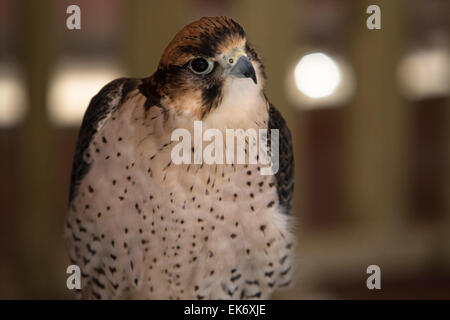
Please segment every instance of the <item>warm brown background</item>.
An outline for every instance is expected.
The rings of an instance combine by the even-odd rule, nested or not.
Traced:
[[[46,95],[52,70],[58,60],[69,57],[89,61],[95,56],[112,58],[121,63],[128,76],[144,76],[152,73],[164,48],[173,35],[185,24],[204,15],[229,15],[242,24],[251,40],[264,59],[268,76],[267,93],[271,100],[284,114],[293,132],[297,166],[295,206],[293,214],[298,220],[299,251],[298,278],[291,290],[279,294],[277,298],[450,298],[450,121],[449,96],[428,98],[410,102],[399,93],[395,70],[401,58],[413,46],[428,46],[428,36],[437,30],[449,37],[449,1],[363,0],[354,1],[330,0],[175,1],[65,0],[0,0],[0,62],[19,65],[24,76],[29,103],[25,120],[11,128],[0,128],[0,298],[72,298],[65,286],[67,257],[61,233],[67,202],[70,171],[78,127],[60,127],[52,124],[48,116]],[[345,56],[355,71],[357,88],[354,96],[342,106],[301,112],[286,97],[285,78],[296,52],[306,44]],[[82,12],[82,31],[66,30],[66,6],[78,3]],[[379,4],[382,11],[382,30],[371,31],[366,28],[366,7],[371,4]],[[382,272],[382,290],[370,291],[366,288],[366,267],[372,264],[380,265]]]

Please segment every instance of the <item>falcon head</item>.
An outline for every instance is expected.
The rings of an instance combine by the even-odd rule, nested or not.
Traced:
[[[230,115],[245,111],[241,108],[264,96],[263,87],[265,76],[263,66],[259,57],[247,40],[243,28],[232,19],[224,17],[203,18],[188,25],[178,32],[164,51],[156,72],[149,78],[145,79],[141,90],[148,99],[148,106],[155,105],[201,120],[209,117],[214,113],[227,111]]]

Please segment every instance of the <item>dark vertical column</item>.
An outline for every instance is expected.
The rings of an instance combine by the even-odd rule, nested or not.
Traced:
[[[450,108],[450,99],[448,92],[435,97],[431,96],[425,96],[418,100],[411,102],[411,126],[410,130],[411,138],[407,167],[409,171],[408,189],[409,217],[422,222],[435,222],[444,220],[449,194],[447,188],[448,171],[450,170],[450,164],[447,155],[449,144],[448,129],[449,125],[447,116]],[[431,3],[414,0],[407,8],[407,26],[410,31],[408,40],[411,50],[434,50],[438,48],[446,50],[445,42],[439,40],[448,38],[449,24],[448,13],[450,9],[450,3],[445,0],[436,0]],[[430,69],[430,74],[434,74],[433,69]]]
[[[55,225],[53,200],[54,190],[52,154],[52,134],[48,120],[46,98],[49,76],[53,59],[53,12],[52,1],[41,1],[27,0],[22,2],[20,6],[22,34],[20,34],[20,56],[24,70],[26,89],[28,96],[29,108],[20,137],[20,142],[17,146],[20,150],[20,161],[16,163],[20,173],[20,194],[18,206],[22,209],[20,215],[16,218],[20,226],[20,232],[11,240],[18,243],[21,258],[20,271],[21,277],[20,281],[27,297],[41,297],[42,292],[51,292],[53,288],[61,285],[56,283],[58,274],[62,274],[66,270],[59,270],[56,266],[52,255],[55,250],[55,236],[62,229]]]
[[[309,111],[304,114],[305,148],[303,157],[305,169],[304,172],[304,178],[306,182],[305,193],[305,222],[310,229],[318,231],[334,227],[342,216],[342,198],[344,193],[343,186],[344,182],[343,178],[343,164],[345,148],[344,130],[345,118],[347,113],[345,109],[341,108],[326,109]]]
[[[354,41],[352,45],[352,60],[355,67],[357,83],[356,95],[350,106],[347,127],[347,148],[345,178],[348,195],[346,199],[351,219],[358,223],[360,229],[365,228],[369,230],[388,230],[405,215],[405,189],[407,130],[409,120],[410,110],[400,96],[396,79],[396,72],[400,56],[404,46],[404,3],[397,1],[385,1],[379,3],[381,10],[381,30],[368,30],[365,23],[368,16],[365,12],[368,6],[374,3],[369,0],[358,1],[356,6],[352,6],[355,27],[351,30]]]
[[[19,151],[17,147],[19,143],[18,137],[20,125],[13,127],[0,127],[0,134],[0,214],[0,299],[14,298],[19,297],[16,285],[18,275],[16,271],[18,259],[18,243],[7,243],[16,236],[19,225],[19,219],[20,211],[18,207],[19,199],[17,192],[19,181],[19,171],[16,165],[17,160],[19,157]],[[15,21],[20,13],[16,5],[13,0],[5,1],[0,1],[0,65],[15,63],[12,58],[15,56],[16,51],[15,38],[19,35]]]
[[[410,155],[409,159],[410,173],[410,184],[409,201],[411,217],[424,221],[432,221],[443,218],[446,204],[446,199],[449,195],[445,192],[447,175],[446,174],[449,167],[446,156],[446,145],[448,141],[446,126],[448,126],[446,115],[450,104],[449,99],[443,98],[437,98],[420,101],[412,104],[412,131]]]
[[[11,241],[11,239],[17,239],[17,235],[20,228],[21,209],[19,205],[21,200],[17,191],[20,185],[20,180],[19,169],[17,166],[17,159],[19,159],[20,151],[17,147],[19,144],[19,128],[2,128],[0,131],[0,175],[1,179],[0,184],[0,282],[1,286],[0,295],[0,299],[10,299],[21,298],[20,293],[17,287],[17,282],[20,277],[17,266],[20,260],[19,245],[18,241]]]
[[[349,115],[347,102],[337,105],[329,105],[323,104],[310,110],[303,112],[304,148],[303,152],[304,168],[304,182],[305,204],[304,221],[308,229],[314,232],[336,228],[340,220],[344,218],[343,207],[343,199],[345,195],[345,181],[343,176],[346,147],[346,137],[345,122]],[[350,1],[339,1],[321,0],[319,1],[305,1],[303,5],[304,12],[309,14],[303,14],[303,20],[299,23],[304,29],[302,38],[299,44],[313,50],[343,57],[347,57],[349,52],[351,18]]]

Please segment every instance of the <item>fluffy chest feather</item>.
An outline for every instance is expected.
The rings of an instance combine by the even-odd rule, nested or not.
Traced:
[[[94,155],[90,170],[80,185],[80,194],[74,202],[69,223],[78,227],[75,237],[80,239],[72,252],[72,258],[83,264],[82,271],[88,275],[98,267],[102,270],[95,280],[89,279],[84,283],[102,297],[173,298],[268,298],[276,287],[286,285],[290,280],[293,238],[287,227],[287,217],[278,211],[274,177],[261,175],[259,165],[174,164],[171,160],[171,151],[173,144],[170,140],[170,132],[174,125],[172,118],[165,115],[156,107],[143,117],[144,108],[134,107],[144,104],[143,98],[138,95],[123,106],[119,112],[94,139],[89,152]]]

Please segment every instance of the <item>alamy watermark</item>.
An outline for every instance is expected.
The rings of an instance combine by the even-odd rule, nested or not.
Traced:
[[[69,5],[66,9],[66,14],[70,15],[66,19],[66,27],[70,30],[81,30],[81,8],[77,5]],[[366,10],[366,13],[371,15],[366,19],[366,25],[369,30],[377,30],[381,29],[381,8],[377,5],[369,5]]]
[[[377,289],[381,289],[381,268],[377,265],[371,265],[367,267],[366,273],[371,275],[367,278],[366,282],[366,285],[369,290]]]
[[[67,278],[66,283],[66,285],[69,290],[77,289],[81,289],[81,271],[79,266],[77,265],[69,265],[66,270],[66,273],[71,275]]]
[[[67,17],[66,21],[66,25],[69,30],[80,30],[81,28],[81,10],[79,6],[77,5],[69,5],[66,10],[66,13],[71,15]]]
[[[251,128],[244,131],[243,129],[225,129],[225,140],[221,130],[212,128],[207,128],[203,134],[203,125],[202,121],[194,121],[194,137],[193,141],[189,130],[182,128],[175,129],[171,135],[171,141],[179,142],[172,148],[171,155],[171,160],[175,164],[261,164],[260,174],[265,175],[273,175],[277,173],[279,169],[279,129],[260,129],[256,130]],[[204,147],[203,142],[211,142]],[[268,142],[270,134],[270,147]]]
[[[366,25],[369,30],[380,29],[381,29],[381,10],[379,6],[377,5],[371,5],[367,7],[366,12],[366,13],[371,15],[366,19]]]

